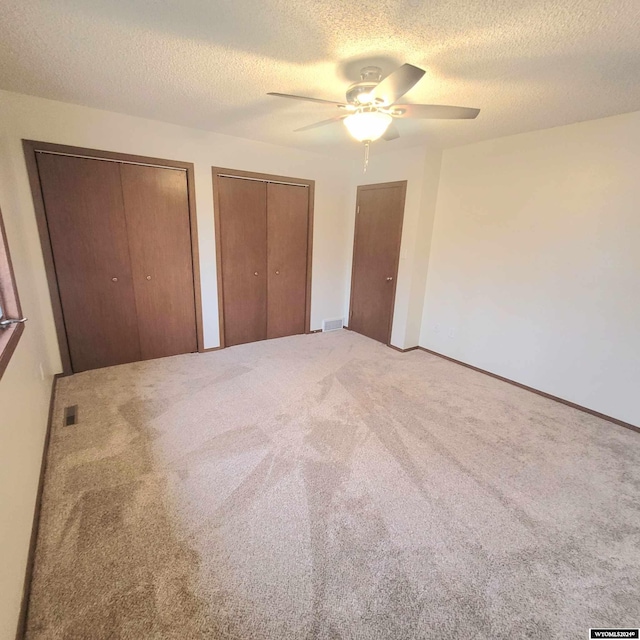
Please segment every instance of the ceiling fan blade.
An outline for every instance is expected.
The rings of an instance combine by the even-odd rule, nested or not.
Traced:
[[[346,106],[344,103],[322,99],[310,97],[279,93],[275,92],[268,92],[267,95],[284,98],[306,101],[324,104],[329,104],[335,106]]]
[[[438,105],[406,104],[404,105],[394,105],[392,111],[401,110],[405,112],[397,115],[397,117],[408,118],[437,119],[475,119],[481,109],[463,107]]]
[[[344,116],[338,116],[325,120],[308,125],[294,130],[294,132],[299,132],[308,130],[338,122],[342,120],[347,117],[346,115]]]
[[[382,137],[386,141],[390,141],[399,138],[400,134],[396,125],[392,122],[388,127]]]
[[[424,75],[425,71],[410,64],[405,64],[382,80],[371,92],[373,99],[381,102],[385,105],[389,105],[394,104],[397,100],[411,89]]]

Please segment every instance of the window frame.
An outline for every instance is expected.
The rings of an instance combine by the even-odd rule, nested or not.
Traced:
[[[22,311],[5,228],[1,209],[0,211],[0,274],[6,274],[8,282],[0,287],[0,298],[2,298],[2,310],[7,310],[10,315],[15,313],[18,318],[22,318]],[[13,355],[25,328],[24,322],[13,325],[6,329],[0,329],[0,379],[1,379]],[[5,297],[8,292],[10,300]]]

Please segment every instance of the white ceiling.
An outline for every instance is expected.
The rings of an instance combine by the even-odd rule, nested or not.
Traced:
[[[426,75],[406,97],[406,101],[479,107],[482,111],[476,121],[399,121],[400,140],[377,143],[385,150],[428,143],[449,146],[606,116],[640,109],[640,0],[126,0],[2,0],[0,28],[0,88],[136,115],[242,137],[329,153],[354,145],[341,124],[293,134],[292,129],[335,115],[332,107],[266,97],[268,90],[341,100],[349,83],[356,80],[361,66],[377,61],[386,74],[405,61],[426,69]]]

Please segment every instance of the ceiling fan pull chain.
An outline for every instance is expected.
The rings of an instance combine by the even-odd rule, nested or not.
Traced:
[[[364,169],[363,173],[366,173],[368,167],[369,159],[370,142],[369,141],[365,141],[364,143],[365,147],[364,162]]]

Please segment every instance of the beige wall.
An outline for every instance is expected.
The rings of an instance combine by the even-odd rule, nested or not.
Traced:
[[[358,185],[362,185],[407,180],[407,186],[396,297],[391,340],[391,344],[400,348],[406,348],[417,345],[420,331],[430,246],[441,158],[441,151],[422,147],[415,147],[393,151],[386,150],[384,141],[374,143],[367,172],[363,173],[363,163],[352,163],[346,213],[348,224],[347,246],[349,257],[346,275],[345,321],[348,319],[351,270],[355,219],[356,193]]]
[[[59,370],[60,364],[55,345],[48,344],[43,328],[51,322],[46,291],[43,303],[37,268],[37,248],[24,241],[33,229],[15,190],[16,165],[8,152],[7,112],[0,103],[0,200],[16,277],[24,313],[30,319],[0,384],[0,640],[14,638],[21,599],[36,493],[38,484],[53,373]]]
[[[28,327],[0,384],[0,582],[0,639],[12,637],[17,619],[46,423],[49,396],[53,374],[60,370],[60,362],[40,247],[21,145],[21,138],[194,162],[200,247],[205,347],[216,347],[219,343],[216,270],[211,173],[212,165],[316,180],[311,318],[312,328],[319,328],[323,318],[340,317],[343,313],[348,250],[344,239],[347,234],[345,163],[328,157],[94,109],[0,91],[0,206],[5,214],[8,238],[12,251],[25,314],[29,317]]]
[[[420,342],[423,346],[611,416],[640,425],[640,306],[637,299],[640,288],[640,112],[475,144],[444,151]]]

